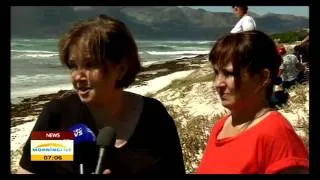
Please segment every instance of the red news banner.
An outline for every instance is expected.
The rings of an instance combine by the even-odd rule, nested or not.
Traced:
[[[36,132],[32,132],[31,137],[31,161],[73,161],[74,147],[74,136],[73,132],[61,131],[38,131]]]

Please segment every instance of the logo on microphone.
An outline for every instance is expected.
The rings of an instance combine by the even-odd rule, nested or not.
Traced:
[[[96,137],[92,130],[86,125],[81,123],[79,124],[77,124],[71,127],[69,130],[73,132],[74,136],[74,144],[79,144],[85,142],[94,142],[96,141]]]
[[[56,131],[52,132],[44,131],[39,131],[37,132],[32,132],[31,137],[31,161],[73,161],[74,144],[73,140],[74,136],[72,132],[62,132]]]

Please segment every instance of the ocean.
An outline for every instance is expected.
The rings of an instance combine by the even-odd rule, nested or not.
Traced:
[[[70,74],[69,70],[65,67],[62,66],[59,60],[57,44],[58,44],[58,39],[23,39],[13,38],[11,41],[11,103],[17,103],[23,99],[28,97],[32,97],[43,94],[54,93],[60,90],[72,89]],[[190,40],[172,41],[138,40],[136,41],[139,51],[140,60],[143,66],[149,65],[154,63],[168,61],[186,57],[193,57],[202,54],[208,54],[212,46],[215,41],[188,41]]]

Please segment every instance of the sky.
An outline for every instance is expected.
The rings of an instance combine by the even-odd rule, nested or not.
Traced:
[[[249,10],[260,15],[262,15],[268,13],[285,14],[289,14],[298,16],[302,16],[309,17],[309,7],[307,6],[248,6]],[[200,8],[204,9],[208,11],[215,12],[228,12],[232,13],[232,9],[231,6],[189,6],[189,7],[197,9]]]

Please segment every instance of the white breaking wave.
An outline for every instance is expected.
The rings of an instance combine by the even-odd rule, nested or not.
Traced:
[[[32,44],[28,44],[22,43],[11,42],[11,47],[14,46],[24,46],[29,47],[34,46]]]
[[[141,43],[159,43],[163,44],[161,43],[168,44],[208,44],[216,42],[214,41],[200,41],[194,40],[194,41],[178,40],[174,41],[170,40],[162,40],[158,41],[150,40],[141,40],[136,42]]]
[[[159,63],[159,61],[145,61],[141,62],[141,65],[144,67],[150,66],[152,64]]]
[[[24,75],[19,75],[12,77],[11,78],[11,84],[13,85],[27,83],[25,82],[32,83],[36,83],[41,81],[43,81],[41,82],[50,80],[52,81],[57,80],[61,80],[70,79],[70,75],[66,74],[65,75],[53,74],[37,74],[32,76]]]
[[[11,52],[15,52],[28,53],[51,53],[52,55],[52,53],[56,54],[59,52],[51,51],[37,50],[11,50]]]
[[[184,55],[177,58],[178,59],[187,58],[191,58],[196,56],[198,55]]]
[[[21,58],[26,57],[39,58],[52,57],[60,55],[58,53],[54,53],[52,54],[29,54],[17,55],[13,55],[14,58]]]
[[[149,47],[158,48],[166,47],[171,48],[177,48],[178,46],[173,45],[159,44],[155,44],[157,45],[152,45]]]
[[[11,102],[13,103],[17,103],[21,100],[28,97],[34,97],[40,95],[53,93],[57,93],[60,90],[72,90],[73,88],[72,84],[70,83],[68,84],[61,84],[53,86],[49,86],[37,88],[28,89],[13,91],[11,91]]]
[[[209,50],[205,50],[207,51],[169,51],[165,52],[153,51],[146,51],[148,54],[153,55],[186,55],[190,54],[188,55],[193,55],[208,54],[209,52]]]
[[[198,41],[200,42],[195,42],[195,44],[212,44],[216,42],[217,41]]]

